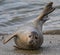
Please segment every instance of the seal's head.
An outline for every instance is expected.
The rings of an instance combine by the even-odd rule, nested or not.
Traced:
[[[19,39],[23,38],[22,39],[24,43],[25,41],[24,45],[28,45],[26,46],[31,49],[36,49],[40,47],[42,45],[43,41],[43,37],[38,34],[38,32],[34,31],[30,31],[32,32],[24,32],[23,36]]]
[[[42,43],[42,42],[39,35],[36,31],[32,31],[30,35],[29,36],[30,40],[29,41],[29,47],[34,48],[39,48]]]

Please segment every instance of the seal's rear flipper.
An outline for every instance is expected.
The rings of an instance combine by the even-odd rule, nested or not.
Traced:
[[[5,39],[3,40],[3,44],[5,44],[14,37],[17,35],[15,33],[9,36]]]
[[[43,22],[43,18],[46,16],[49,16],[47,15],[55,10],[55,8],[53,6],[52,8],[53,2],[49,2],[51,3],[48,3],[41,14],[37,17],[37,21],[38,21],[42,20]]]

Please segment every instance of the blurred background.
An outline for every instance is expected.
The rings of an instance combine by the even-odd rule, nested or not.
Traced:
[[[47,3],[52,1],[54,3],[53,6],[57,9],[49,15],[49,19],[43,26],[43,31],[52,30],[60,30],[60,0],[0,0],[0,32],[1,34],[5,34],[5,33],[9,34],[17,30],[21,25],[21,24],[25,24],[26,22],[36,18],[40,13]]]

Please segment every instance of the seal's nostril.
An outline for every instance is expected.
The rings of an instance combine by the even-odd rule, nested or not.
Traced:
[[[32,45],[33,40],[32,40],[28,43],[31,43]]]

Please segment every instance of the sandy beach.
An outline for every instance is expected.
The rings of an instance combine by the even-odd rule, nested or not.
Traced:
[[[13,47],[15,45],[13,39],[11,41],[4,45],[0,39],[0,55],[60,55],[60,35],[44,35],[44,42],[39,50],[27,50],[17,49]],[[6,38],[6,37],[5,36],[5,38]]]

